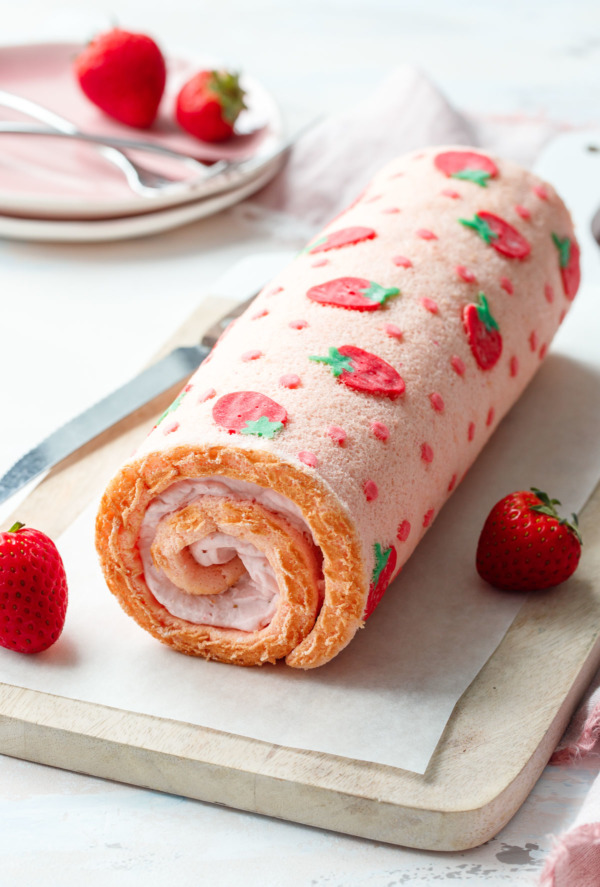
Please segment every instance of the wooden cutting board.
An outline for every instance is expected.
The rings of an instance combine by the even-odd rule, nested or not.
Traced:
[[[577,702],[600,662],[600,484],[580,516],[586,545],[578,573],[563,586],[527,600],[504,639],[457,704],[425,774],[308,751],[301,751],[189,724],[0,684],[0,752],[11,756],[382,841],[433,850],[462,850],[481,844],[496,834],[522,804],[552,753]],[[18,518],[57,538],[102,489],[120,463],[177,392],[172,390],[120,423],[56,467],[18,509]],[[206,328],[224,312],[228,303],[208,300],[164,348],[195,342]]]

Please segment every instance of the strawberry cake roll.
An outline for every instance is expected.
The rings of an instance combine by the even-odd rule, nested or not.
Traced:
[[[97,521],[97,547],[108,585],[128,614],[160,640],[185,653],[242,665],[256,665],[284,658],[292,667],[311,668],[325,664],[344,648],[379,604],[386,590],[502,418],[535,373],[579,286],[579,251],[568,212],[553,188],[525,170],[474,149],[436,147],[400,158],[384,168],[347,210],[330,223],[262,293],[225,335],[105,492]]]

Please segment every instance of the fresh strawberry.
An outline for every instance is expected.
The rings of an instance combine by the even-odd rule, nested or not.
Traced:
[[[175,114],[177,121],[182,128],[197,138],[206,142],[219,142],[228,138],[234,133],[234,125],[240,113],[246,106],[244,101],[245,93],[240,84],[238,75],[224,70],[204,70],[193,76],[181,89],[176,100]]]
[[[387,300],[399,294],[399,289],[395,287],[387,288],[373,281],[360,278],[345,277],[332,280],[311,288],[307,292],[307,297],[311,300],[321,304],[360,311],[375,311],[382,307]]]
[[[562,238],[552,232],[552,239],[558,251],[559,257],[559,262],[564,291],[567,298],[571,301],[575,296],[579,287],[581,275],[580,268],[580,251],[577,242],[567,237]]]
[[[149,36],[129,32],[116,28],[97,37],[79,54],[74,63],[74,72],[82,90],[89,100],[109,116],[132,127],[147,128],[152,124],[156,117],[166,82],[166,68],[164,58],[157,44]]]
[[[394,400],[404,393],[405,383],[395,369],[381,358],[354,346],[343,346],[339,348],[330,347],[328,356],[309,356],[310,360],[327,364],[331,369],[335,377],[342,383],[351,389],[375,395],[386,396]]]
[[[376,237],[376,233],[374,229],[361,226],[354,226],[335,231],[321,237],[309,245],[306,250],[309,254],[313,254],[359,243]]]
[[[481,291],[478,295],[478,302],[467,304],[463,310],[463,324],[471,350],[479,367],[484,370],[491,369],[498,361],[502,352],[502,338],[496,321],[490,311],[488,301]]]
[[[58,639],[64,627],[68,598],[66,577],[63,562],[53,542],[44,534],[38,530],[26,528],[20,523],[16,523],[6,532],[0,533],[0,645],[8,649],[23,653],[37,653],[47,649]]]
[[[364,613],[364,620],[368,619],[380,602],[391,580],[395,570],[397,562],[397,554],[393,545],[384,550],[379,543],[375,543],[374,549],[376,562],[374,568]]]
[[[277,432],[281,431],[288,418],[285,408],[263,394],[252,391],[242,391],[227,394],[219,398],[213,406],[212,414],[216,423],[230,434],[237,433],[271,439]]]
[[[513,226],[494,214],[482,211],[478,213],[471,220],[459,218],[459,223],[474,230],[485,242],[489,244],[499,253],[509,258],[524,259],[529,255],[531,248],[529,243]]]
[[[493,507],[485,523],[479,540],[476,557],[476,567],[480,576],[494,586],[506,590],[523,591],[540,590],[554,586],[566,580],[577,568],[581,552],[581,538],[579,534],[576,515],[572,515],[572,523],[561,518],[554,507],[561,504],[558,500],[549,498],[547,494],[532,487],[532,491],[520,491],[507,495]]]
[[[497,176],[498,172],[496,164],[487,156],[471,151],[449,151],[437,155],[434,160],[436,168],[449,177],[471,181],[483,187],[487,187],[488,180]]]

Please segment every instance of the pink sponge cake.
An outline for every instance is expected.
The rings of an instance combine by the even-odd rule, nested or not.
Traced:
[[[517,166],[472,149],[434,148],[398,159],[382,170],[356,202],[337,218],[268,286],[222,339],[134,455],[119,471],[103,497],[97,524],[97,547],[108,584],[126,611],[155,637],[186,653],[248,666],[285,657],[290,667],[309,668],[322,665],[343,649],[368,617],[494,429],[535,373],[580,284],[578,251],[569,214],[553,188]]]

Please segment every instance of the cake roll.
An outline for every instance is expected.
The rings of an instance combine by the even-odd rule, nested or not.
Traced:
[[[579,252],[568,211],[552,187],[517,166],[476,149],[438,147],[401,157],[382,169],[352,205],[328,225],[257,297],[248,310],[231,326],[131,458],[119,470],[103,496],[97,520],[97,548],[107,584],[126,612],[156,638],[184,653],[246,666],[284,659],[289,666],[307,669],[322,665],[336,656],[362,627],[496,427],[535,373],[579,288]],[[401,580],[393,592],[402,595]]]

